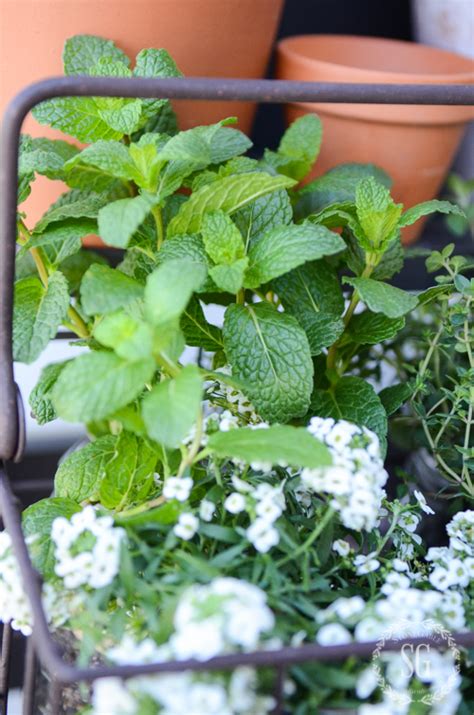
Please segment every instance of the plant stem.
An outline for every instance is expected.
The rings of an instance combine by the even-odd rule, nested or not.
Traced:
[[[245,293],[244,289],[240,289],[236,295],[236,303],[239,304],[244,305],[245,301]]]
[[[159,206],[156,206],[152,209],[152,213],[154,217],[155,221],[157,237],[157,250],[160,250],[163,242],[164,236],[164,231],[163,227],[162,214],[161,210]]]
[[[276,567],[280,567],[289,561],[295,559],[308,550],[330,521],[334,515],[334,511],[330,506],[313,531],[309,536],[296,550],[277,562]]]
[[[79,337],[86,338],[90,337],[90,333],[86,324],[76,309],[71,305],[70,305],[67,312],[75,332]]]
[[[195,458],[199,451],[203,432],[203,416],[202,411],[200,408],[196,425],[194,438],[190,448],[182,460],[179,467],[177,475],[179,477],[183,476],[185,469],[189,466],[193,464]]]

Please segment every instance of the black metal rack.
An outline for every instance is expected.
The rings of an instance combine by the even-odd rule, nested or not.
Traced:
[[[363,103],[370,104],[474,105],[474,87],[467,85],[406,85],[319,83],[289,81],[192,78],[157,79],[119,78],[63,77],[45,80],[29,86],[13,99],[4,114],[1,141],[0,194],[0,457],[0,515],[10,535],[33,616],[33,634],[28,640],[25,662],[23,715],[33,715],[35,696],[35,674],[39,663],[49,678],[48,712],[55,715],[60,709],[62,687],[112,676],[123,678],[152,673],[228,670],[243,665],[257,667],[270,666],[276,670],[275,690],[276,702],[275,714],[283,714],[283,684],[285,671],[295,664],[311,661],[341,661],[350,656],[370,657],[377,644],[372,642],[333,646],[312,644],[275,650],[219,656],[206,661],[188,660],[140,665],[77,667],[67,662],[49,629],[41,598],[41,580],[30,560],[14,495],[8,477],[8,461],[20,461],[24,450],[25,434],[22,401],[14,381],[12,346],[12,324],[19,143],[22,123],[27,113],[41,101],[61,96],[86,96],[218,100],[243,100],[270,103],[303,102]],[[0,698],[2,713],[7,714],[8,685],[12,637],[10,626],[4,626],[0,662]],[[474,647],[474,632],[454,633],[453,638],[458,646]],[[383,648],[397,651],[404,642],[415,645],[426,642],[425,638],[388,641]]]

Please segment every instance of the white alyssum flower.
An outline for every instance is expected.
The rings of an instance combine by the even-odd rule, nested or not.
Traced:
[[[425,497],[419,490],[415,490],[414,495],[420,507],[423,512],[429,515],[431,515],[435,514],[434,510],[428,505]]]
[[[362,575],[370,573],[377,570],[380,566],[380,561],[376,557],[376,553],[371,553],[367,555],[359,555],[355,556],[354,561],[354,565],[356,568],[356,572],[358,575]]]
[[[450,538],[450,549],[472,557],[474,556],[474,510],[467,510],[462,512],[458,512],[447,526],[446,530]]]
[[[339,554],[339,555],[343,557],[347,556],[352,552],[352,548],[349,542],[343,539],[338,539],[333,542],[332,546],[332,550]]]
[[[279,543],[279,534],[276,528],[271,525],[266,519],[259,517],[247,528],[246,535],[248,539],[253,545],[258,552],[262,553],[267,553],[271,548]]]
[[[22,586],[21,577],[17,563],[12,550],[10,536],[5,530],[0,533],[0,621],[5,624],[9,623],[13,629],[19,631],[25,636],[29,636],[32,631],[32,616],[27,598]]]
[[[233,492],[225,499],[224,504],[225,509],[232,514],[237,514],[245,510],[246,504],[244,496],[238,492]]]
[[[51,537],[55,547],[54,553],[55,559],[55,564],[54,568],[56,575],[63,579],[64,586],[68,589],[74,589],[80,586],[88,586],[95,589],[103,587],[110,584],[118,573],[120,565],[120,551],[126,535],[125,530],[119,527],[115,527],[111,516],[100,516],[94,507],[88,505],[81,511],[74,514],[69,520],[64,517],[58,517],[53,521],[51,529]]]
[[[188,540],[192,539],[198,530],[199,526],[199,519],[193,514],[189,512],[184,512],[179,515],[178,523],[173,527],[173,531],[176,536],[184,540]]]
[[[312,435],[324,443],[329,449],[333,463],[331,467],[312,469],[304,468],[301,473],[302,486],[309,491],[326,493],[332,496],[330,504],[340,515],[342,523],[348,528],[358,530],[371,530],[377,525],[380,518],[382,500],[385,496],[384,486],[388,477],[384,468],[378,437],[365,427],[360,427],[345,420],[336,421],[331,418],[312,417],[307,429]]]
[[[339,645],[350,643],[352,639],[350,632],[343,626],[337,623],[332,623],[322,626],[318,631],[316,639],[319,644],[324,646]]]
[[[209,523],[212,519],[216,510],[216,506],[215,503],[207,499],[203,499],[200,503],[199,510],[199,516],[201,520]]]
[[[163,490],[163,495],[167,500],[175,499],[181,502],[187,501],[193,487],[193,479],[190,477],[168,477],[165,482]]]

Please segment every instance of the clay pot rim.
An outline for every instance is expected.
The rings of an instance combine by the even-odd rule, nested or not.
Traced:
[[[334,68],[347,70],[349,74],[354,72],[367,77],[367,83],[380,81],[382,76],[386,82],[403,84],[414,83],[439,84],[446,83],[463,83],[470,84],[474,83],[474,62],[456,53],[409,41],[359,35],[315,34],[308,34],[288,37],[277,42],[277,50],[284,57],[303,64],[308,68]],[[459,65],[472,66],[472,70],[437,73],[416,73],[378,69],[372,69],[342,62],[335,62],[313,57],[298,49],[301,45],[310,41],[317,44],[318,39],[343,44],[358,45],[368,44],[377,45],[384,45],[387,49],[408,50],[414,53],[423,53],[456,61]]]

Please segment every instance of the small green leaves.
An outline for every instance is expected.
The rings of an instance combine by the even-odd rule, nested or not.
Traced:
[[[104,56],[114,61],[123,63],[125,66],[129,66],[129,59],[113,42],[94,35],[81,34],[73,36],[66,40],[63,53],[64,71],[66,75],[81,75],[88,74]]]
[[[139,321],[129,315],[124,311],[118,311],[118,312],[107,315],[98,323],[94,330],[94,336],[96,340],[104,346],[112,348],[119,356],[132,361],[147,358],[153,353],[153,333],[151,327],[143,321]]]
[[[132,198],[122,199],[109,203],[101,209],[98,214],[98,225],[100,235],[104,242],[109,245],[121,248],[125,248],[133,235],[151,211],[153,204],[150,199],[143,196],[137,196]]]
[[[167,380],[155,386],[151,392],[144,398],[142,406],[142,413],[149,436],[164,446],[175,449],[187,435],[198,418],[202,395],[202,378],[197,367],[193,365],[187,365],[175,379]]]
[[[15,283],[13,330],[13,349],[14,359],[21,362],[30,363],[36,359],[49,342],[56,334],[58,327],[66,316],[69,303],[69,292],[67,282],[63,274],[59,272],[55,272],[50,276],[47,289],[45,289],[38,278],[34,276],[21,279]]]
[[[372,177],[368,177],[360,182],[356,188],[355,202],[358,219],[366,240],[362,246],[367,250],[382,252],[396,234],[399,219],[403,208],[402,204],[395,204],[392,199],[389,190],[382,184],[378,182]]]
[[[56,202],[52,204],[36,225],[34,231],[36,233],[43,233],[50,224],[71,219],[80,219],[84,218],[95,219],[100,209],[107,204],[110,199],[110,194],[106,192],[99,194],[92,194],[86,191],[76,189],[62,194]]]
[[[319,153],[322,136],[322,125],[316,114],[306,114],[293,122],[286,131],[276,152],[265,151],[265,161],[275,168],[279,172],[299,181],[304,178],[311,169]]]
[[[230,218],[222,211],[215,211],[205,215],[203,219],[201,232],[203,239],[206,251],[214,263],[223,263],[228,264],[232,263],[238,259],[243,258],[245,254],[245,249],[242,237],[238,229]]]
[[[381,441],[385,443],[387,428],[387,418],[384,406],[370,384],[360,377],[341,377],[333,389],[329,390],[316,390],[311,399],[311,414],[323,417],[332,417],[336,419],[345,419],[370,429],[376,433]]]
[[[126,275],[105,265],[93,264],[84,275],[80,288],[82,308],[87,315],[94,315],[110,313],[142,297],[144,292],[143,288],[138,282]]]
[[[246,287],[254,288],[290,271],[305,262],[319,259],[327,255],[332,255],[345,249],[345,242],[339,235],[321,226],[315,226],[309,222],[300,225],[292,224],[274,229],[263,235],[251,248],[249,252],[249,268],[246,274],[245,283]]]
[[[285,422],[292,418],[304,415],[309,405],[312,386],[313,367],[307,338],[303,330],[292,316],[280,313],[269,304],[260,303],[250,306],[231,305],[226,311],[223,334],[226,354],[233,369],[233,375],[246,385],[246,393],[261,416],[266,420]]]
[[[161,325],[180,317],[194,292],[199,289],[206,277],[206,269],[201,263],[197,263],[189,259],[177,259],[167,261],[160,266],[148,277],[145,290],[145,309],[148,320],[155,326]]]
[[[223,291],[235,294],[242,288],[244,281],[244,275],[248,265],[248,258],[244,257],[231,264],[220,264],[210,268],[209,275],[215,284],[217,288]]]
[[[345,328],[341,317],[344,310],[344,299],[336,272],[325,260],[313,262],[308,263],[272,281],[272,288],[276,291],[285,310],[294,316],[306,333],[312,355],[317,355],[321,353],[322,349],[333,344],[340,336]]]
[[[58,223],[54,223],[46,228],[44,232],[38,235],[34,235],[22,246],[17,255],[20,257],[33,248],[41,248],[45,249],[49,261],[54,267],[58,265],[69,256],[78,252],[82,245],[81,240],[85,237],[95,232],[97,226],[95,220],[91,219],[70,219]]]
[[[414,309],[418,303],[417,297],[392,285],[368,278],[352,278],[346,277],[342,280],[355,288],[363,301],[369,309],[376,313],[382,313],[390,318],[399,318]]]
[[[270,176],[262,171],[250,174],[231,175],[209,185],[204,186],[192,194],[190,198],[181,208],[178,213],[171,221],[168,227],[168,237],[183,233],[193,233],[200,230],[204,213],[221,209],[226,213],[231,214],[263,195],[282,188],[288,188],[295,184],[293,180],[283,176]]]
[[[31,392],[29,398],[29,403],[31,410],[33,416],[39,425],[45,424],[55,419],[57,415],[51,401],[51,395],[52,389],[56,381],[67,362],[53,363],[45,367],[41,372],[39,380]]]
[[[433,200],[421,203],[408,209],[402,216],[399,223],[400,228],[411,225],[422,217],[435,212],[446,214],[454,214],[465,218],[465,213],[460,207],[447,201]]]
[[[93,500],[97,497],[100,483],[105,474],[105,468],[115,455],[116,438],[110,434],[96,440],[77,450],[71,452],[60,464],[56,473],[54,482],[55,488],[55,493],[58,497],[69,498],[79,503],[85,500]]]
[[[88,147],[68,161],[65,165],[66,174],[76,167],[81,164],[90,166],[100,170],[100,173],[119,179],[140,182],[140,174],[130,155],[129,149],[121,142],[109,140],[109,141],[100,140]]]
[[[53,140],[45,138],[33,138],[23,135],[20,151],[19,166],[19,173],[24,174],[32,172],[44,175],[51,179],[64,179],[64,164],[79,153],[79,149],[72,145],[62,140]]]
[[[53,389],[52,401],[58,416],[69,422],[86,422],[99,420],[113,413],[137,397],[154,373],[155,365],[152,359],[129,362],[109,352],[95,352],[82,355],[70,362],[61,373]]]
[[[276,464],[283,462],[294,467],[303,467],[314,468],[331,465],[330,451],[304,428],[279,425],[274,425],[266,429],[255,430],[250,428],[234,429],[227,432],[218,432],[212,435],[208,442],[208,448],[219,457],[230,457],[243,460],[249,463],[255,461],[269,462]]]

